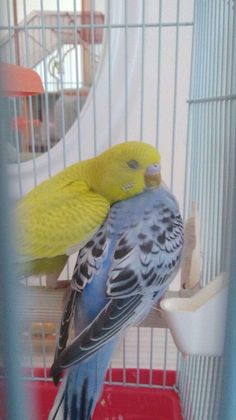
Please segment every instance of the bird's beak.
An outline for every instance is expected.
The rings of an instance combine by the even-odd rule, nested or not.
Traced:
[[[147,167],[147,168],[144,175],[145,185],[147,188],[158,187],[161,183],[161,170],[160,165],[156,163]]]

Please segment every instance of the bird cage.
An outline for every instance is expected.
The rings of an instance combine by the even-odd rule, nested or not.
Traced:
[[[148,317],[140,326],[130,329],[114,355],[106,376],[104,391],[96,408],[94,419],[216,420],[226,418],[219,413],[225,373],[229,367],[223,364],[223,351],[228,283],[224,280],[229,271],[233,218],[233,182],[235,174],[235,129],[236,57],[234,44],[236,25],[235,0],[135,0],[25,1],[6,1],[0,28],[0,51],[1,61],[31,68],[38,73],[44,84],[44,93],[29,97],[8,98],[9,135],[6,140],[10,200],[14,203],[37,185],[71,164],[94,156],[120,141],[139,140],[157,146],[162,156],[162,175],[165,182],[177,197],[185,220],[185,246],[181,271],[172,284],[160,307],[154,308]],[[21,361],[27,394],[35,398],[34,412],[29,418],[46,419],[57,392],[49,374],[54,355],[64,296],[64,288],[52,289],[45,288],[45,278],[30,277],[24,281],[23,302],[16,315],[20,318]],[[64,286],[72,277],[76,255],[72,256],[57,282]],[[215,333],[216,324],[220,327]]]

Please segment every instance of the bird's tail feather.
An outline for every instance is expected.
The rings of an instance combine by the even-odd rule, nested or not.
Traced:
[[[113,339],[100,349],[93,355],[87,359],[71,367],[63,380],[48,419],[49,420],[90,420],[103,387],[104,377],[112,355],[113,349],[117,341]]]
[[[63,420],[64,418],[64,405],[65,393],[67,385],[67,382],[68,372],[64,377],[58,391],[57,395],[55,399],[54,404],[49,414],[48,420]]]

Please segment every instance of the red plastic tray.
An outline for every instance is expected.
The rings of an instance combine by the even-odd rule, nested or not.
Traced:
[[[97,406],[92,420],[183,420],[178,394],[174,390],[168,389],[160,389],[141,386],[148,385],[150,378],[150,374],[148,370],[143,369],[139,371],[139,386],[132,385],[137,383],[137,371],[133,369],[126,369],[126,381],[130,386],[120,385],[105,385],[102,396]],[[57,393],[57,389],[52,382],[26,380],[26,389],[33,406],[34,413],[39,415],[34,415],[34,420],[47,420],[49,412],[52,406]],[[112,369],[112,381],[122,383],[124,373],[122,369]],[[156,370],[152,372],[152,384],[163,384],[163,372]],[[165,381],[166,385],[171,386],[175,384],[176,373],[172,371],[168,371],[165,375]],[[43,373],[42,369],[37,369],[33,372],[35,376],[43,377]]]

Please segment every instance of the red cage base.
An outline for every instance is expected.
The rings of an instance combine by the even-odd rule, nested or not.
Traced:
[[[130,385],[105,385],[102,396],[97,405],[93,418],[93,420],[183,420],[178,394],[172,389],[159,389],[151,387],[147,387],[150,379],[150,372],[142,368],[139,372],[139,386],[137,386],[137,371],[133,369],[127,369],[125,379]],[[47,420],[51,408],[58,390],[52,382],[26,380],[26,386],[27,392],[33,402],[33,412],[39,414],[34,417],[40,420]],[[156,370],[152,372],[152,383],[158,385],[163,383],[164,372]],[[123,369],[112,369],[112,381],[117,382],[122,384],[123,376]],[[175,383],[175,372],[169,370],[165,375],[165,382],[167,386],[173,386]],[[42,369],[35,369],[34,374],[39,377],[43,377]]]

